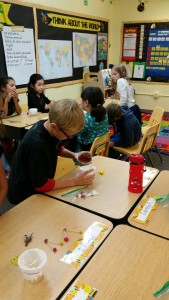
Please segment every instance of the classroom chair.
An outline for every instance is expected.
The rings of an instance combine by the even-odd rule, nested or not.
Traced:
[[[110,136],[109,132],[99,137],[95,138],[95,140],[94,140],[92,145],[90,151],[93,157],[94,156],[98,156],[96,155],[102,156],[106,156],[106,157],[108,156],[109,144],[110,140]]]
[[[58,155],[57,165],[55,175],[54,177],[55,179],[56,180],[62,177],[73,170],[74,168],[75,170],[76,166],[73,161],[72,159],[67,158],[59,156]]]
[[[118,152],[126,155],[124,159],[125,160],[127,160],[130,155],[133,154],[141,154],[146,153],[149,159],[152,166],[153,168],[154,166],[153,162],[149,153],[149,150],[154,146],[156,138],[158,133],[159,127],[159,123],[157,123],[148,128],[147,129],[144,134],[139,143],[131,147],[126,148],[118,147],[113,146],[114,150],[118,151]]]
[[[97,72],[93,72],[87,71],[88,72],[84,72],[83,78],[84,84],[84,88],[91,87],[99,87],[102,91],[105,98],[105,88],[103,78],[102,72],[101,71]]]
[[[142,135],[144,135],[148,128],[149,128],[153,125],[159,123],[158,133],[159,133],[162,120],[164,113],[164,109],[161,107],[156,106],[153,110],[153,111],[149,120],[147,123],[147,125],[142,127]],[[153,146],[154,147],[155,147],[157,153],[161,161],[161,162],[165,162],[164,161],[156,144],[155,142]]]

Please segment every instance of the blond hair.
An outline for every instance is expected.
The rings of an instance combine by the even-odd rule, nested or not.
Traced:
[[[61,129],[66,130],[72,130],[78,132],[82,130],[84,126],[85,120],[84,114],[81,108],[78,103],[74,100],[70,99],[61,99],[63,100],[54,101],[51,108],[49,112],[49,119],[50,123],[54,123],[58,125]]]
[[[124,79],[129,80],[129,76],[126,69],[125,65],[121,64],[113,66],[112,73],[114,69],[118,74],[119,72],[120,78],[124,78],[126,78]]]

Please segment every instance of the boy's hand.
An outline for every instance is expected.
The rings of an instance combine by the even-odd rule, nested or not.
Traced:
[[[74,157],[76,161],[77,161],[81,164],[83,165],[91,163],[92,157],[91,153],[88,151],[81,151],[83,152],[75,153]]]
[[[74,179],[75,183],[75,185],[79,186],[88,185],[92,184],[94,180],[95,174],[93,174],[93,170],[92,168],[91,170],[90,170],[83,172],[78,173]],[[91,172],[92,174],[90,174]]]

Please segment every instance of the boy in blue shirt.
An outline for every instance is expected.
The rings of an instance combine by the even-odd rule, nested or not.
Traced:
[[[117,153],[114,152],[113,146],[121,147],[125,148],[130,147],[138,143],[139,142],[142,135],[141,132],[141,126],[138,120],[130,109],[126,107],[123,109],[120,105],[115,103],[111,103],[106,107],[107,115],[108,113],[109,124],[114,126],[114,135],[110,138],[110,142],[109,157],[117,158]]]

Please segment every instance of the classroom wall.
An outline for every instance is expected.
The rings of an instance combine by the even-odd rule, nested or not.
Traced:
[[[121,49],[121,34],[122,22],[131,21],[135,22],[153,20],[169,20],[169,0],[149,0],[145,5],[145,10],[142,12],[138,12],[137,9],[139,2],[138,0],[116,0],[112,2],[114,2],[113,9],[115,11],[112,29],[113,33],[112,34],[112,38],[113,42],[112,45],[113,51],[112,56],[115,62],[118,62]],[[166,110],[164,111],[169,111],[169,84],[149,83],[142,83],[138,82],[132,84],[136,91],[136,100],[139,106],[144,109],[153,109],[155,105],[161,106]],[[160,94],[158,99],[154,99],[154,93]]]
[[[88,0],[88,6],[84,6],[84,0],[48,0],[44,1],[38,0],[34,1],[26,0],[28,1],[24,1],[24,3],[33,3],[37,5],[39,4],[42,5],[46,6],[60,9],[79,14],[82,14],[95,17],[111,20],[110,28],[109,31],[111,32],[110,36],[110,40],[111,40],[112,32],[111,30],[112,26],[112,21],[114,18],[113,8],[113,4],[112,3],[111,5],[109,0],[105,0],[105,3],[100,0]],[[76,85],[71,85],[49,89],[46,89],[45,94],[51,99],[58,100],[67,97],[75,99],[75,98],[79,98],[82,90],[82,84],[74,84]],[[26,94],[24,93],[19,96],[19,97],[22,102],[26,102],[27,100]],[[111,61],[110,56],[111,58],[111,53],[109,50],[109,55],[108,60]]]
[[[48,0],[43,2],[40,0],[33,1],[36,5],[43,4],[47,6],[65,10],[72,12],[89,15],[90,16],[105,18],[110,20],[109,27],[109,41],[111,45],[108,56],[108,63],[120,63],[121,43],[121,38],[122,22],[131,21],[135,22],[153,20],[164,20],[169,19],[168,15],[169,7],[169,0],[150,0],[146,3],[144,12],[138,12],[137,9],[139,2],[138,0],[113,0],[111,5],[109,0],[104,0],[104,3],[100,0],[88,0],[88,6],[84,6],[84,0]],[[136,82],[132,84],[136,91],[136,101],[142,109],[152,109],[156,105],[164,107],[165,111],[169,111],[169,84],[145,83]],[[70,86],[47,89],[45,94],[51,99],[61,99],[65,97],[78,98],[81,92],[82,84],[69,85]],[[26,100],[26,94],[21,94],[20,99],[25,102]],[[154,94],[158,95],[158,99],[154,99]],[[33,2],[28,0],[24,3],[31,3]]]

